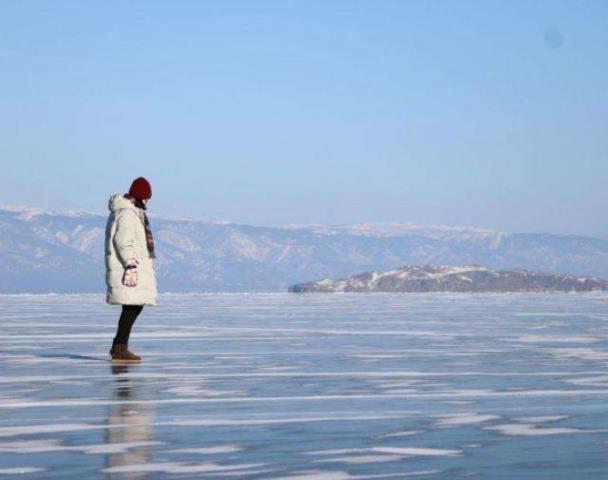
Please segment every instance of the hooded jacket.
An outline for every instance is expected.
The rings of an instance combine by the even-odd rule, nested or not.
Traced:
[[[105,255],[107,294],[106,300],[108,304],[131,305],[156,305],[157,291],[154,263],[148,252],[144,222],[144,212],[121,194],[114,194],[110,197],[108,205],[110,212],[106,228]],[[130,287],[123,285],[123,279],[127,262],[133,258],[137,263],[137,271],[138,281],[136,287]]]

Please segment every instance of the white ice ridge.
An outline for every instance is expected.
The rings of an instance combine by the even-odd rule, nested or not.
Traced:
[[[538,416],[524,417],[514,418],[513,420],[520,422],[529,423],[544,423],[555,422],[563,419],[570,418],[566,415],[549,415],[545,416]]]
[[[173,453],[180,453],[203,454],[205,455],[214,454],[233,453],[245,450],[241,447],[236,445],[219,445],[221,446],[208,447],[188,448],[176,449],[167,451]]]
[[[268,465],[265,463],[254,463],[244,464],[222,465],[212,462],[207,462],[195,464],[189,463],[167,462],[163,463],[159,463],[132,464],[106,468],[102,470],[103,473],[116,474],[122,473],[126,474],[131,473],[150,473],[183,474],[208,473],[238,470],[244,470],[262,467]],[[240,472],[243,475],[254,472]]]
[[[438,474],[442,472],[441,470],[426,470],[379,474],[375,474],[353,475],[346,472],[340,471],[306,470],[280,477],[280,480],[354,480],[394,478],[415,477]]]
[[[46,468],[32,467],[14,467],[12,468],[0,468],[0,475],[9,475],[13,476],[17,475],[21,476],[22,475],[29,474],[38,473],[46,471]]]
[[[155,441],[143,441],[84,445],[77,446],[71,445],[63,445],[60,440],[33,440],[6,442],[0,442],[0,453],[38,453],[58,451],[71,451],[94,455],[95,454],[107,454],[124,453],[131,449],[153,446],[163,444],[163,442]]]
[[[608,351],[588,348],[579,348],[574,347],[570,348],[546,348],[544,351],[558,357],[571,359],[596,360],[608,360]],[[599,375],[606,373],[604,372],[598,372]]]
[[[401,454],[409,456],[457,456],[462,454],[461,450],[418,447],[373,447],[371,450],[382,453]]]
[[[463,454],[462,450],[432,448],[424,447],[372,447],[370,448],[340,449],[332,449],[320,450],[305,452],[309,455],[332,455],[364,453],[380,453],[407,456],[457,456]]]
[[[578,378],[568,379],[565,381],[571,384],[576,385],[599,387],[608,387],[608,375],[602,375],[600,376],[594,376],[586,378]]]
[[[441,416],[440,420],[436,421],[435,424],[439,426],[456,426],[476,424],[500,418],[499,416],[486,414],[486,415],[475,413],[459,413],[451,415]]]
[[[0,437],[11,437],[23,435],[31,435],[45,433],[53,433],[92,430],[99,430],[129,428],[140,425],[198,427],[233,426],[262,425],[271,425],[297,423],[337,421],[370,421],[403,418],[403,415],[382,415],[334,416],[307,417],[303,415],[296,417],[257,419],[220,419],[216,418],[150,422],[135,422],[115,424],[77,424],[73,423],[63,424],[50,424],[6,427],[0,427]]]
[[[536,436],[577,433],[606,433],[608,430],[583,430],[575,428],[558,427],[554,428],[539,428],[534,425],[528,424],[519,424],[508,424],[485,427],[483,429],[497,431],[506,435],[515,436]]]
[[[335,463],[335,462],[351,464],[363,464],[376,463],[395,462],[406,458],[402,455],[372,454],[356,454],[358,455],[313,460],[314,463]]]
[[[351,480],[358,477],[354,477],[347,472],[337,471],[332,471],[310,470],[308,471],[298,472],[298,473],[291,475],[280,477],[280,480]]]
[[[443,337],[450,339],[457,337],[472,337],[476,334],[444,333],[433,331],[418,331],[406,330],[402,331],[388,330],[307,329],[287,328],[266,328],[262,329],[255,327],[205,327],[194,330],[184,331],[142,332],[137,337],[143,339],[171,339],[175,338],[230,339],[252,340],[257,339],[272,340],[277,338],[271,335],[286,333],[298,333],[321,335],[337,335],[388,336],[408,336]],[[100,333],[44,334],[35,334],[15,335],[11,336],[11,340],[45,340],[50,339],[71,340],[84,339],[89,340],[104,339],[108,336],[105,332]],[[263,337],[219,337],[225,332],[234,332],[263,333]],[[294,336],[283,336],[280,338],[302,338]]]
[[[399,437],[416,435],[421,433],[425,433],[421,430],[403,430],[405,431],[400,431],[386,434],[380,435],[376,438],[386,438]]]
[[[472,371],[437,372],[407,371],[368,372],[364,371],[328,372],[267,372],[233,373],[178,374],[174,373],[139,373],[131,372],[122,374],[120,378],[137,379],[163,379],[188,381],[192,380],[212,378],[283,377],[289,378],[304,377],[360,378],[411,378],[456,377],[468,376],[477,377],[481,376],[492,377],[561,377],[587,375],[600,375],[606,372],[598,371],[577,372],[563,371],[535,372],[494,372]],[[8,376],[0,377],[0,384],[10,384],[69,381],[101,379],[107,379],[108,375],[29,375],[27,376]]]
[[[0,402],[0,409],[43,408],[48,408],[74,406],[129,405],[139,405],[152,404],[156,405],[169,404],[225,403],[312,401],[353,400],[358,399],[370,399],[374,400],[389,399],[420,399],[443,398],[505,398],[528,397],[565,397],[588,396],[606,396],[606,390],[532,390],[510,391],[461,390],[434,393],[415,393],[361,394],[340,394],[258,397],[230,397],[196,398],[159,399],[139,400],[102,400],[94,399],[72,400],[8,401]]]
[[[557,335],[523,335],[518,337],[517,340],[521,342],[528,343],[555,342],[553,343],[593,343],[601,341],[600,337],[589,335],[567,335],[561,334]]]

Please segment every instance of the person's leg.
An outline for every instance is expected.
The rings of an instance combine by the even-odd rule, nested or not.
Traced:
[[[127,345],[130,335],[132,327],[141,311],[143,310],[143,305],[123,305],[121,314],[119,320],[116,335],[114,339],[112,349],[116,345]]]

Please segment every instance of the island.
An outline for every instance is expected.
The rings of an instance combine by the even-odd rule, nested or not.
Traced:
[[[289,287],[288,291],[292,293],[323,292],[467,292],[550,292],[554,291],[569,292],[582,292],[603,291],[608,289],[608,281],[594,277],[532,271],[524,269],[495,270],[477,265],[466,265],[464,266],[409,266],[385,272],[367,272],[335,280],[326,279],[295,284]]]

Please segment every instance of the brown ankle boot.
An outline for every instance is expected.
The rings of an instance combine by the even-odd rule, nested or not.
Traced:
[[[116,344],[111,351],[112,360],[116,361],[127,362],[131,362],[135,363],[141,361],[141,357],[132,353],[128,350],[127,345],[121,344]]]

